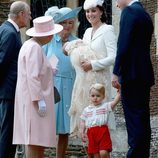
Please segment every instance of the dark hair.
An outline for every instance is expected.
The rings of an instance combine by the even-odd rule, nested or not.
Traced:
[[[101,12],[102,10],[101,22],[103,22],[103,23],[107,21],[107,17],[106,12],[104,6],[101,6],[97,5],[97,7],[98,7]]]

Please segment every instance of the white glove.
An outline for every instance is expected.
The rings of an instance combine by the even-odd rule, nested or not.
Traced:
[[[40,100],[39,102],[38,100],[38,109],[39,107],[38,112],[41,117],[44,117],[46,114],[46,104],[44,100]]]

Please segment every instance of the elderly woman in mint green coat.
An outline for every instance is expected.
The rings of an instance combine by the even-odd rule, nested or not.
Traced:
[[[56,131],[59,136],[57,151],[57,158],[61,158],[65,157],[65,152],[67,147],[68,141],[68,136],[70,132],[70,118],[68,114],[71,102],[71,97],[75,76],[75,71],[71,64],[70,59],[69,57],[64,55],[63,50],[63,46],[65,42],[70,41],[77,39],[77,37],[72,35],[72,32],[74,28],[75,20],[75,16],[76,18],[78,13],[81,9],[81,7],[73,9],[73,10],[69,8],[65,7],[60,9],[57,6],[49,8],[44,15],[48,15],[52,16],[55,22],[60,24],[64,27],[63,31],[58,34],[54,35],[54,36],[51,42],[44,46],[45,51],[48,58],[50,58],[53,54],[57,57],[59,61],[58,62],[56,75],[54,78],[54,84],[60,93],[61,101],[57,103],[55,107],[56,109]]]

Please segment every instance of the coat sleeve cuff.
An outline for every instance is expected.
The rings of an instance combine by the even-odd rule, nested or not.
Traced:
[[[113,73],[113,74],[119,76],[120,74],[119,70],[117,70],[114,66]]]
[[[90,63],[91,61],[92,71],[96,71],[96,65],[95,67],[96,60],[91,60]]]

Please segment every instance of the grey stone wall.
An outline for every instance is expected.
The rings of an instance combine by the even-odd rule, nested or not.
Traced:
[[[11,3],[11,1],[9,0],[0,0],[0,24],[4,22],[7,18],[8,17],[9,7]]]

